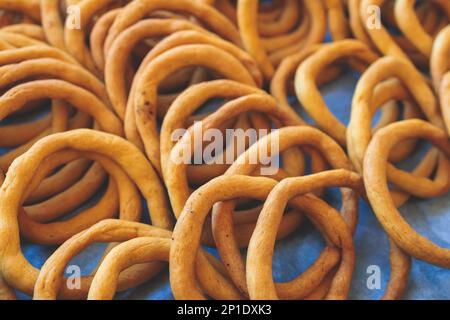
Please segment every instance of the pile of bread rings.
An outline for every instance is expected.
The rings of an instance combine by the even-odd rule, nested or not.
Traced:
[[[7,150],[0,157],[2,183],[0,193],[0,299],[16,299],[15,289],[37,299],[113,299],[115,294],[147,282],[168,267],[173,295],[176,299],[347,299],[356,262],[354,236],[358,223],[358,201],[368,202],[390,240],[390,279],[382,299],[401,299],[407,286],[412,257],[443,268],[450,268],[450,248],[442,248],[416,232],[397,211],[412,197],[427,199],[445,195],[450,189],[450,2],[446,0],[236,0],[0,0],[0,147]],[[326,246],[308,270],[289,282],[275,283],[271,272],[275,242],[292,234],[307,219],[322,233]],[[210,129],[266,129],[270,133],[258,136],[256,142],[240,141],[246,148],[228,164],[206,163],[191,165],[173,160],[187,149],[189,158],[198,149],[189,138]],[[353,95],[350,121],[347,127],[332,114],[318,88],[348,72],[348,67],[362,74]],[[80,287],[68,287],[64,278],[65,268],[75,256],[97,241],[110,243],[94,273],[82,277]],[[39,271],[23,256],[22,242],[58,246]],[[423,138],[433,145],[410,173],[395,166],[425,146],[417,142]],[[261,175],[263,151],[282,159],[274,175]],[[343,202],[339,211],[325,201],[324,189],[339,187]],[[297,102],[314,122],[308,124],[294,109]],[[202,108],[212,100],[221,101],[213,112],[202,112]],[[173,140],[173,131],[187,129],[177,142]],[[205,250],[204,246],[217,248],[219,259]],[[223,146],[223,158],[236,151]],[[374,127],[371,122],[379,110],[380,116]],[[333,41],[324,43],[327,30]]]

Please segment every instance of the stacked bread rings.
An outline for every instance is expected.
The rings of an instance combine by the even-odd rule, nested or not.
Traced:
[[[425,238],[400,216],[399,209],[413,197],[428,199],[446,195],[450,187],[450,7],[448,1],[380,0],[127,0],[50,0],[0,1],[0,147],[4,149],[0,157],[0,299],[15,299],[17,291],[38,299],[113,299],[117,292],[133,289],[168,269],[173,296],[177,299],[346,299],[352,296],[351,287],[360,258],[355,250],[360,200],[370,205],[389,239],[390,276],[382,299],[401,299],[407,290],[412,257],[449,270],[450,251]],[[326,244],[314,262],[302,273],[286,283],[274,281],[272,262],[276,243],[298,232],[299,226],[309,222],[318,230]],[[351,73],[359,73],[347,126],[334,115],[319,88]],[[65,270],[72,259],[94,243],[109,242],[95,270],[80,278],[80,286],[74,289],[64,279]],[[26,257],[24,243],[57,247],[39,270]],[[335,210],[325,190],[338,187],[341,207]],[[410,173],[396,166],[417,157],[418,149],[422,156]],[[425,139],[434,146],[426,150],[420,140]],[[215,248],[217,257],[202,247]],[[217,141],[231,133],[231,141]],[[297,104],[308,116],[296,113]],[[325,43],[327,27],[332,41]]]

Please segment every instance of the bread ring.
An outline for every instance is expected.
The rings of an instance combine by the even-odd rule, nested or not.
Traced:
[[[80,157],[86,157],[99,163],[110,174],[111,180],[107,190],[101,200],[93,207],[81,212],[75,217],[67,221],[43,224],[36,222],[19,212],[19,223],[22,235],[36,243],[53,244],[60,244],[75,234],[84,230],[99,221],[109,218],[113,218],[120,207],[120,218],[131,221],[140,221],[141,215],[141,209],[140,196],[133,183],[114,162],[104,157],[93,154],[84,154],[71,151],[52,156],[59,161],[67,161],[68,158],[72,160]],[[51,170],[54,164],[48,168],[42,168],[42,164],[39,170],[39,177],[33,177],[38,181],[45,177],[45,173]]]
[[[330,187],[350,187],[364,193],[362,177],[352,172],[343,170],[333,170],[305,177],[291,178],[283,180],[273,188],[266,201],[258,219],[256,227],[249,244],[247,259],[247,279],[248,291],[251,299],[262,300],[278,298],[272,276],[272,259],[275,242],[274,236],[288,202],[292,198],[313,191],[317,188]],[[338,213],[334,211],[334,229],[342,228],[339,246],[342,246],[342,260],[341,265],[334,278],[327,296],[331,299],[341,299],[347,297],[351,281],[355,258],[351,231],[345,222]],[[328,218],[322,217],[321,222],[332,219],[332,214],[327,211]],[[313,216],[314,221],[319,222],[319,217]]]
[[[93,242],[98,242],[127,241],[131,239],[142,237],[163,238],[169,240],[172,232],[139,223],[115,220],[106,220],[97,224],[75,236],[70,239],[51,256],[43,267],[39,275],[36,285],[34,299],[56,299],[59,291],[63,293],[66,289],[62,285],[63,274],[65,265],[69,263],[70,259]],[[216,270],[217,267],[209,262],[209,257],[202,252],[199,256],[200,269],[203,273],[200,278],[201,283],[205,290],[213,296],[219,299],[238,299],[241,297],[233,285]],[[152,267],[132,266],[122,273],[118,280],[119,292],[135,286],[145,281],[160,269],[161,264],[156,264],[154,262]],[[97,272],[95,277],[91,276],[82,278],[82,291],[75,294],[85,297],[90,286],[92,293],[100,289],[92,280],[104,275],[105,270],[111,262],[110,260],[111,254],[108,253]],[[121,251],[123,247],[128,245],[123,244],[113,249],[110,253]],[[117,282],[110,282],[110,285],[115,286]],[[210,279],[216,280],[212,283]],[[113,295],[114,291],[108,294]]]
[[[8,173],[2,189],[0,195],[3,200],[0,206],[4,205],[0,222],[0,249],[4,253],[0,259],[1,270],[8,282],[23,292],[31,293],[38,275],[36,270],[28,263],[21,253],[19,235],[13,231],[18,230],[17,209],[22,200],[22,196],[32,178],[28,172],[34,172],[45,157],[57,151],[69,148],[81,151],[93,152],[113,158],[116,162],[135,183],[139,190],[147,200],[153,225],[165,228],[170,228],[172,223],[168,212],[164,192],[157,176],[143,155],[131,144],[116,136],[86,129],[82,129],[64,133],[52,135],[38,142],[25,154],[14,162]],[[130,160],[133,165],[129,166]]]
[[[450,154],[450,147],[447,134],[442,130],[422,120],[409,120],[392,124],[382,129],[376,133],[369,145],[364,162],[364,181],[366,186],[367,194],[373,209],[383,227],[392,239],[407,253],[414,257],[436,265],[448,268],[450,264],[450,256],[449,249],[445,249],[437,246],[427,239],[421,236],[408,225],[398,212],[389,194],[386,176],[387,157],[392,147],[400,141],[409,138],[416,137],[425,138],[439,148],[445,155],[448,158]]]
[[[163,170],[163,175],[169,195],[175,216],[178,217],[182,210],[190,193],[186,172],[187,164],[175,162],[176,157],[180,155],[185,157],[184,152],[193,152],[192,148],[193,142],[191,138],[196,135],[196,131],[201,129],[202,133],[211,128],[216,128],[226,121],[234,118],[245,112],[256,111],[269,115],[275,119],[282,125],[293,125],[298,124],[296,120],[292,118],[283,110],[276,107],[276,103],[269,95],[255,94],[251,94],[231,101],[223,106],[217,111],[209,116],[199,126],[189,128],[190,135],[185,135],[179,140],[171,151]]]
[[[362,42],[353,40],[342,40],[322,47],[307,58],[299,67],[296,73],[295,82],[295,87],[298,99],[308,113],[320,127],[343,146],[346,146],[346,131],[345,127],[328,109],[316,85],[316,79],[321,71],[328,65],[335,61],[344,57],[354,57],[368,65],[377,60],[378,56],[374,53],[365,45]]]
[[[157,115],[157,102],[156,100],[158,84],[169,75],[175,71],[183,67],[195,65],[201,65],[212,69],[224,75],[224,77],[249,85],[255,85],[254,81],[250,74],[241,63],[227,52],[210,45],[186,45],[169,50],[155,59],[143,70],[142,75],[137,83],[135,96],[134,107],[135,118],[137,127],[145,146],[146,153],[152,163],[157,170],[161,173],[161,168],[159,156],[159,136],[156,125]],[[208,59],[213,56],[217,59]]]
[[[239,33],[229,20],[219,12],[210,6],[206,6],[196,1],[182,0],[167,1],[163,0],[138,0],[132,2],[124,7],[115,20],[106,39],[105,46],[105,52],[107,53],[112,44],[113,40],[124,30],[141,19],[146,15],[157,10],[171,10],[185,12],[190,14],[198,18],[204,23],[213,31],[223,37],[238,45],[240,44],[240,40]]]
[[[185,128],[185,120],[208,101],[213,98],[234,99],[252,94],[264,92],[255,87],[228,80],[216,80],[199,84],[191,87],[186,90],[175,100],[164,119],[161,129],[160,137],[161,151],[161,164],[164,173],[164,168],[170,160],[170,153],[175,145],[172,135],[174,131],[181,128]],[[192,181],[190,174],[188,169],[188,181]]]
[[[362,165],[366,148],[369,143],[371,136],[371,129],[370,103],[373,88],[382,81],[392,77],[398,78],[407,88],[425,115],[431,123],[443,127],[443,122],[439,112],[436,99],[420,73],[407,61],[403,59],[392,57],[385,57],[378,60],[368,68],[359,81],[353,98],[351,118],[347,131],[347,144],[350,158],[358,172],[362,172]]]
[[[169,261],[169,254],[172,241],[167,238],[158,238],[143,237],[130,240],[119,245],[108,254],[96,273],[89,291],[88,300],[108,300],[112,299],[116,290],[118,276],[120,271],[134,264],[158,260]],[[224,288],[222,284],[226,281],[208,260],[208,258],[205,253],[201,252],[198,256],[197,268],[197,273],[199,284],[208,295],[217,299],[242,299],[236,289],[232,290],[228,289],[229,285]],[[108,281],[104,281],[105,277]]]
[[[298,35],[303,35],[303,30],[300,26],[295,33],[298,33],[293,44],[275,51],[270,54],[269,58],[273,65],[278,66],[281,61],[286,57],[300,51],[313,45],[323,42],[326,32],[326,12],[325,7],[322,3],[317,1],[305,0],[304,5],[306,11],[304,16],[304,20],[309,26],[308,32],[302,39],[298,39]]]
[[[259,154],[267,154],[273,156],[271,149],[273,139],[278,145],[276,152],[281,152],[294,146],[307,145],[318,150],[333,168],[342,168],[348,170],[352,170],[352,166],[349,160],[343,151],[336,142],[318,130],[310,127],[303,126],[299,127],[291,127],[283,128],[265,137],[251,147],[237,159],[234,165],[227,170],[226,175],[244,174],[251,175],[259,165],[249,161]],[[235,240],[232,216],[236,203],[231,201],[216,204],[213,213],[213,231],[216,244],[222,259],[229,272],[230,276],[242,292],[246,292],[245,275],[245,267],[239,250]],[[358,211],[358,198],[355,193],[349,190],[342,189],[343,204],[341,209],[344,219],[348,224],[353,233],[356,228]]]
[[[119,8],[117,9],[111,10],[99,17],[92,29],[90,36],[90,46],[92,57],[97,69],[103,72],[104,71],[105,63],[104,45],[108,32],[114,21],[121,9]]]
[[[237,12],[240,32],[245,46],[247,50],[255,59],[259,64],[262,71],[267,81],[271,79],[274,73],[274,66],[278,65],[284,57],[295,52],[308,47],[315,43],[319,42],[325,35],[325,15],[322,4],[316,1],[305,0],[304,4],[309,16],[309,21],[312,21],[310,28],[309,34],[305,35],[302,26],[291,35],[297,40],[295,44],[291,45],[289,38],[274,40],[277,42],[290,45],[282,47],[279,45],[272,47],[273,53],[269,56],[267,51],[272,40],[268,38],[264,41],[260,37],[257,24],[258,12],[258,2],[251,0],[238,1],[238,8]],[[305,36],[301,39],[297,39],[298,35]]]
[[[173,235],[173,242],[170,254],[170,277],[172,290],[176,299],[204,299],[204,295],[195,287],[195,274],[193,274],[194,261],[192,258],[192,252],[196,252],[199,248],[202,226],[210,208],[217,202],[223,200],[230,200],[237,197],[249,197],[263,199],[267,196],[271,189],[276,185],[276,181],[269,178],[241,176],[237,175],[233,176],[224,176],[216,178],[193,193],[185,207],[175,228]],[[330,263],[325,263],[324,258],[319,258],[318,264],[326,268],[330,268]],[[336,252],[332,250],[328,250],[329,254],[336,257]],[[326,235],[330,237],[336,238],[336,234],[331,233]],[[190,247],[186,248],[186,242],[189,237]],[[315,266],[310,269],[321,272]],[[314,211],[314,206],[310,206],[312,211]],[[332,229],[325,228],[327,231]]]
[[[399,27],[402,32],[422,54],[429,58],[430,58],[433,45],[433,38],[423,28],[414,11],[416,0],[400,0],[395,2],[395,16]],[[437,4],[445,12],[446,16],[450,18],[450,3],[447,1],[429,1]]]

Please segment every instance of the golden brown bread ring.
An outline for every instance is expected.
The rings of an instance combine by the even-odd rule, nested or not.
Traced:
[[[345,153],[336,142],[325,134],[315,128],[304,126],[297,127],[288,127],[282,128],[268,135],[260,140],[239,157],[233,165],[225,174],[230,175],[241,174],[250,175],[261,165],[256,161],[248,161],[252,159],[258,159],[258,154],[266,154],[272,156],[277,153],[296,146],[307,146],[317,149],[330,165],[333,168],[342,168],[348,170],[352,170],[353,168]],[[236,204],[233,200],[216,204],[213,211],[213,232],[217,247],[231,277],[238,287],[244,293],[247,289],[245,275],[245,266],[235,239],[235,232],[233,226],[233,214]],[[343,198],[341,211],[344,219],[353,233],[356,229],[358,213],[358,197],[352,190],[341,189],[342,197]],[[277,146],[277,150],[272,150],[274,142]]]
[[[44,46],[48,45],[43,41],[40,41],[24,35],[16,33],[3,31],[0,30],[0,40],[1,40],[17,48],[20,48],[30,46]]]
[[[169,161],[170,152],[176,143],[173,139],[172,135],[174,131],[182,128],[186,128],[186,120],[207,102],[211,99],[215,98],[226,99],[234,99],[251,94],[259,93],[263,93],[263,91],[253,86],[246,85],[230,80],[216,80],[202,83],[193,86],[187,89],[174,101],[165,117],[161,127],[160,138],[161,165],[164,173],[164,168]],[[188,181],[193,181],[193,177],[188,168]]]
[[[122,220],[104,220],[83,231],[75,235],[59,247],[48,259],[37,276],[36,284],[34,290],[33,299],[38,300],[54,300],[58,298],[67,299],[85,299],[87,295],[94,276],[92,275],[81,277],[81,286],[77,289],[70,289],[64,285],[64,271],[66,266],[70,261],[76,255],[91,244],[97,242],[124,241],[141,236],[151,236],[162,237],[170,235],[169,231],[161,229],[135,222],[130,222]],[[123,272],[119,280],[119,291],[123,291],[135,287],[151,278],[160,271],[165,266],[160,263],[154,263],[134,266]]]
[[[125,117],[125,112],[128,94],[124,76],[129,57],[132,51],[138,43],[144,39],[162,36],[167,36],[174,32],[190,28],[194,29],[199,27],[190,22],[181,20],[150,19],[140,21],[123,31],[114,41],[109,49],[109,53],[106,57],[105,72],[105,82],[111,101],[116,112],[122,119]],[[139,70],[134,77],[139,77]]]
[[[264,200],[272,189],[278,183],[274,180],[269,178],[234,175],[235,176],[221,176],[211,181],[194,192],[188,201],[176,226],[172,237],[173,241],[170,254],[170,276],[172,291],[176,299],[204,299],[205,297],[195,285],[195,274],[194,272],[195,262],[192,255],[199,249],[202,226],[209,211],[216,202],[226,200],[231,200],[240,197],[249,197]],[[312,271],[306,272],[310,274],[321,273],[320,268],[316,269],[318,265],[327,269],[332,268],[332,263],[326,263],[322,257],[317,260],[317,264],[311,267]],[[327,233],[327,237],[335,239],[340,238],[336,231],[329,227],[322,225]],[[311,214],[316,215],[322,211],[316,210],[317,206],[307,204],[308,200],[298,204],[311,209]],[[333,255],[336,262],[336,251],[328,250],[329,254]],[[311,203],[323,202],[317,198],[312,198]],[[290,284],[298,287],[298,283],[294,280]],[[327,223],[327,220],[321,222]]]
[[[94,242],[119,242],[142,237],[171,238],[171,232],[151,226],[139,223],[120,220],[105,220],[76,235],[63,244],[47,261],[44,265],[40,273],[35,288],[34,299],[55,299],[67,290],[63,285],[63,281],[64,268],[76,254]],[[207,292],[212,296],[219,299],[240,299],[241,297],[238,292],[228,280],[227,278],[221,275],[217,268],[221,269],[221,263],[203,253],[199,255],[202,267],[202,273],[201,282]],[[160,270],[162,265],[159,263],[152,263],[153,267],[149,268],[150,263],[145,269],[140,265],[136,265],[129,268],[120,274],[118,284],[119,291],[126,290],[146,281],[158,271]],[[82,289],[72,294],[71,298],[85,298],[94,277],[90,276],[81,278]],[[121,244],[118,249],[114,249],[110,252],[121,250]],[[104,258],[108,264],[109,254]]]
[[[392,147],[400,141],[410,138],[423,138],[428,140],[442,151],[447,159],[447,167],[450,154],[450,145],[446,132],[431,124],[421,120],[408,120],[392,124],[382,129],[375,134],[368,147],[364,162],[364,180],[369,200],[376,215],[385,230],[398,246],[407,253],[414,257],[442,267],[448,268],[450,265],[450,250],[437,246],[429,240],[420,235],[402,218],[389,194],[386,175],[387,165],[387,157]],[[419,177],[416,183],[420,183]]]
[[[115,20],[110,30],[105,43],[105,53],[107,53],[114,39],[124,30],[128,27],[137,22],[145,16],[157,10],[181,11],[195,16],[211,30],[217,34],[237,45],[241,43],[239,33],[230,21],[217,10],[210,6],[206,6],[196,1],[182,0],[174,0],[170,1],[160,0],[153,0],[151,1],[143,0],[133,1],[124,7]]]
[[[148,262],[158,260],[165,261],[169,261],[169,254],[172,241],[168,238],[141,237],[132,239],[117,246],[108,254],[96,273],[90,288],[88,298],[90,300],[110,300],[114,297],[120,272],[126,268],[138,263]],[[229,285],[224,288],[222,285],[227,279],[222,277],[220,271],[215,268],[223,268],[220,262],[210,255],[200,251],[197,257],[196,271],[199,284],[208,296],[221,300],[230,299],[242,299],[236,289],[232,290],[228,289]]]
[[[63,22],[60,15],[61,4],[61,0],[40,0],[40,11],[42,19],[41,23],[45,34],[46,40],[54,47],[67,52],[66,43],[64,37],[64,29]]]
[[[114,21],[121,9],[119,8],[117,9],[111,10],[99,17],[92,29],[89,39],[92,57],[97,69],[104,72],[105,62],[104,45],[109,30]]]
[[[89,70],[101,78],[103,77],[103,73],[97,69],[92,57],[90,49],[86,46],[86,35],[89,24],[97,13],[100,13],[109,6],[115,2],[114,0],[82,0],[77,3],[80,15],[80,28],[68,28],[66,24],[63,30],[63,34],[67,50],[74,57],[84,66]]]
[[[209,45],[185,45],[170,50],[162,54],[156,58],[142,71],[142,76],[137,80],[136,89],[133,109],[135,116],[136,125],[145,147],[146,153],[156,170],[161,173],[159,139],[159,134],[157,128],[157,89],[160,82],[175,71],[188,66],[203,66],[214,70],[221,74],[226,78],[250,85],[255,85],[253,78],[244,66],[235,58],[225,51],[216,47]]]
[[[0,98],[1,112],[0,119],[3,119],[10,114],[22,108],[27,102],[47,98],[63,100],[83,112],[92,115],[99,123],[102,129],[106,131],[121,135],[123,131],[121,123],[103,102],[99,100],[96,96],[82,88],[65,81],[57,80],[37,80],[18,85],[9,90]],[[7,170],[12,160],[29,148],[33,144],[31,142],[18,148],[13,151],[1,156],[0,162],[3,169]],[[62,109],[58,106],[57,111]],[[44,132],[43,135],[49,134]]]
[[[355,173],[341,169],[324,172],[304,177],[288,178],[283,180],[274,187],[268,196],[260,215],[254,232],[250,241],[247,253],[246,275],[249,295],[252,300],[278,299],[277,291],[272,276],[272,260],[275,243],[275,235],[286,207],[290,199],[312,192],[316,189],[327,187],[343,187],[352,188],[364,194],[364,188],[362,178]],[[322,211],[323,217],[312,216],[313,220],[325,227],[324,221],[332,221],[334,232],[339,233],[339,242],[335,245],[342,248],[341,264],[333,279],[326,299],[344,299],[348,296],[355,260],[355,255],[352,234],[348,226],[336,210]]]
[[[326,11],[322,1],[304,0],[304,6],[306,10],[304,17],[305,23],[309,24],[309,29],[307,33],[303,34],[303,29],[301,25],[294,33],[298,35],[302,35],[301,39],[296,38],[296,39],[293,43],[286,47],[278,49],[270,54],[269,59],[274,66],[278,66],[281,61],[286,57],[292,54],[294,54],[311,46],[322,42],[326,34],[326,27],[327,23],[326,18]]]
[[[96,162],[109,173],[110,177],[108,188],[98,203],[91,207],[78,213],[75,217],[68,220],[44,224],[33,220],[28,217],[29,211],[25,215],[19,211],[19,224],[22,236],[36,243],[47,244],[61,244],[72,236],[88,228],[98,222],[102,220],[115,217],[116,213],[120,208],[120,219],[131,221],[140,221],[142,208],[140,195],[132,181],[128,177],[114,162],[105,157],[91,153],[86,153],[71,151],[63,151],[50,156],[54,163],[48,163],[48,158],[40,167],[38,172],[34,177],[29,190],[33,190],[40,182],[53,168],[59,164],[79,158],[88,158]]]
[[[32,178],[31,172],[35,172],[41,162],[49,155],[55,152],[69,148],[85,152],[94,152],[114,160],[134,182],[147,201],[153,225],[164,228],[171,228],[172,224],[171,218],[167,209],[167,204],[164,192],[158,177],[148,162],[136,147],[121,138],[114,135],[86,129],[81,129],[53,135],[45,138],[36,143],[28,152],[16,160],[8,172],[3,187],[0,192],[2,210],[0,222],[0,249],[4,253],[0,258],[0,266],[6,280],[14,287],[28,294],[32,293],[35,282],[38,276],[38,270],[31,266],[22,254],[20,247],[19,230],[17,217],[18,213],[17,209],[23,201],[22,197]]]
[[[180,214],[191,192],[188,184],[186,168],[189,164],[176,160],[192,155],[194,151],[192,137],[198,136],[198,132],[205,132],[209,129],[219,127],[224,123],[231,119],[235,118],[244,113],[251,112],[258,112],[263,113],[271,117],[277,125],[298,125],[299,123],[287,113],[283,110],[278,108],[275,101],[270,95],[258,93],[242,96],[227,103],[196,126],[193,126],[188,129],[189,135],[185,134],[175,145],[166,159],[167,161],[164,167],[162,167],[164,180],[170,197],[173,211],[177,218]],[[177,158],[179,156],[183,157]]]
[[[301,63],[296,71],[295,82],[295,88],[297,96],[301,104],[319,127],[345,147],[346,145],[346,128],[330,111],[316,85],[316,80],[319,74],[330,64],[342,58],[355,58],[367,65],[371,65],[379,56],[363,43],[357,40],[342,40],[325,45],[318,49]]]
[[[366,148],[371,138],[371,125],[370,106],[371,100],[375,86],[385,80],[393,77],[398,78],[405,87],[408,88],[410,93],[430,122],[443,128],[443,122],[439,112],[438,105],[433,93],[420,73],[407,61],[403,59],[394,57],[385,57],[378,60],[368,68],[359,81],[353,98],[351,118],[347,130],[347,146],[349,151],[349,155],[354,165],[358,172],[362,172],[362,164]]]
[[[309,20],[305,22],[301,23],[297,29],[290,34],[273,39],[268,38],[262,39],[257,26],[258,12],[258,2],[251,0],[238,1],[238,8],[237,13],[240,32],[243,39],[244,45],[249,53],[253,56],[258,63],[267,81],[272,78],[274,71],[274,66],[278,65],[282,59],[289,55],[306,48],[320,41],[325,34],[325,28],[326,22],[324,9],[321,3],[316,1],[305,0],[304,5],[309,16]],[[309,33],[305,34],[305,27],[309,21],[310,25]],[[273,46],[276,41],[276,47]],[[269,57],[268,51],[271,52]],[[290,41],[295,39],[295,42]]]
[[[430,58],[434,41],[433,36],[427,33],[422,26],[415,12],[414,8],[417,1],[415,0],[397,0],[395,3],[395,16],[399,28],[407,38],[422,54],[428,58]],[[439,6],[439,7],[449,19],[450,17],[450,2],[446,1],[440,1],[432,0],[431,2]]]

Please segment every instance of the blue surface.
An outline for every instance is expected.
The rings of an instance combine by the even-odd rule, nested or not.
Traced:
[[[383,295],[384,289],[389,278],[388,241],[386,236],[369,206],[361,201],[359,223],[355,238],[357,262],[353,277],[350,298],[355,299],[378,299]],[[287,238],[277,243],[273,264],[274,268],[274,277],[276,281],[286,281],[292,279],[307,268],[315,259],[324,245],[320,235],[306,222],[293,234]],[[400,210],[410,224],[420,233],[440,245],[450,249],[450,196],[444,196],[430,200],[424,200],[412,199]],[[414,259],[405,299],[450,299],[450,271],[436,267]],[[352,95],[358,76],[350,72],[329,85],[325,86],[322,91],[327,103],[340,120],[346,123],[348,120]],[[117,294],[116,299],[172,299],[167,270],[148,283],[132,290]],[[70,263],[82,267],[83,274],[87,274],[94,268],[105,244],[98,244],[91,247]],[[30,244],[22,244],[26,256],[35,267],[40,267],[54,249]],[[368,290],[366,283],[368,277],[367,268],[372,265],[380,266],[382,289]],[[331,190],[327,196],[327,201],[335,207],[339,207],[339,195]],[[22,299],[30,298],[19,294]]]

